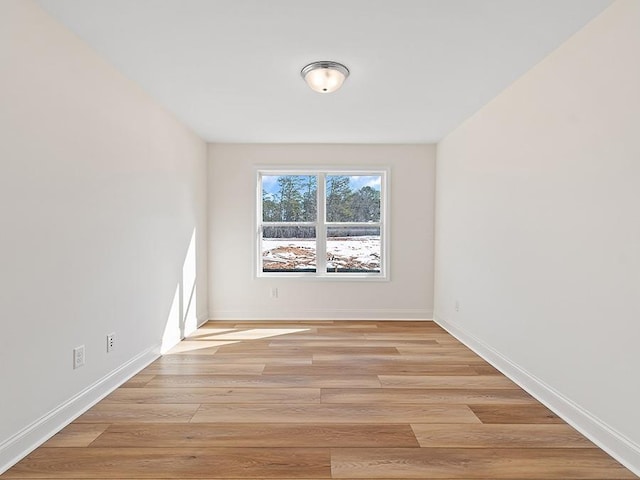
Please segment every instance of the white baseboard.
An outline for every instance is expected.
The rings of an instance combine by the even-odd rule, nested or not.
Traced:
[[[283,310],[265,311],[254,311],[218,310],[211,311],[209,316],[211,320],[305,320],[427,320],[432,320],[433,311],[426,309],[330,309],[308,310],[293,310],[281,309]]]
[[[528,372],[505,356],[459,326],[436,315],[434,321],[467,346],[490,363],[594,443],[635,474],[640,476],[640,445],[627,438],[598,418],[538,378]]]
[[[149,348],[89,386],[62,404],[52,410],[5,441],[0,446],[0,475],[86,411],[152,362],[158,358],[159,346],[154,346]]]

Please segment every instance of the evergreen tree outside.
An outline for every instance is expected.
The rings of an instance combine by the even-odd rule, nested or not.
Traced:
[[[365,186],[352,194],[351,199],[351,210],[353,214],[353,221],[360,222],[378,222],[380,219],[380,191],[376,190],[369,186]]]
[[[317,215],[317,176],[306,176],[308,177],[303,177],[302,184],[303,195],[302,214],[302,221],[316,221]]]
[[[327,176],[326,185],[326,218],[328,222],[343,222],[352,221],[353,214],[350,200],[353,194],[351,190],[349,176]]]
[[[300,191],[301,181],[298,176],[281,176],[278,178],[279,192],[279,204],[281,215],[281,221],[289,222],[302,221],[303,197]]]
[[[263,189],[262,192],[262,201],[263,221],[268,222],[274,222],[280,220],[280,208],[278,203],[267,191]]]

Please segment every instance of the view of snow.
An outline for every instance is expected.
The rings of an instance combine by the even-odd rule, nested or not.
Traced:
[[[380,236],[358,236],[354,237],[328,237],[327,242],[327,271],[342,271],[347,270],[352,271],[375,272],[380,271]],[[316,269],[316,246],[315,239],[286,238],[264,238],[262,242],[263,271],[276,270],[301,270]]]

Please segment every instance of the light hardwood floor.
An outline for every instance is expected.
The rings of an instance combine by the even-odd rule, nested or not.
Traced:
[[[378,479],[627,479],[636,477],[433,322],[349,322],[210,322],[75,421],[3,475],[6,479],[218,479],[222,478],[303,479],[355,478]]]

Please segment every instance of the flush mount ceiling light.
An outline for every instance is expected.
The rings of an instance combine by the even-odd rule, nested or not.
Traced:
[[[310,88],[319,93],[330,93],[339,89],[350,73],[347,67],[339,63],[331,61],[316,61],[305,66],[301,71],[301,75]]]

